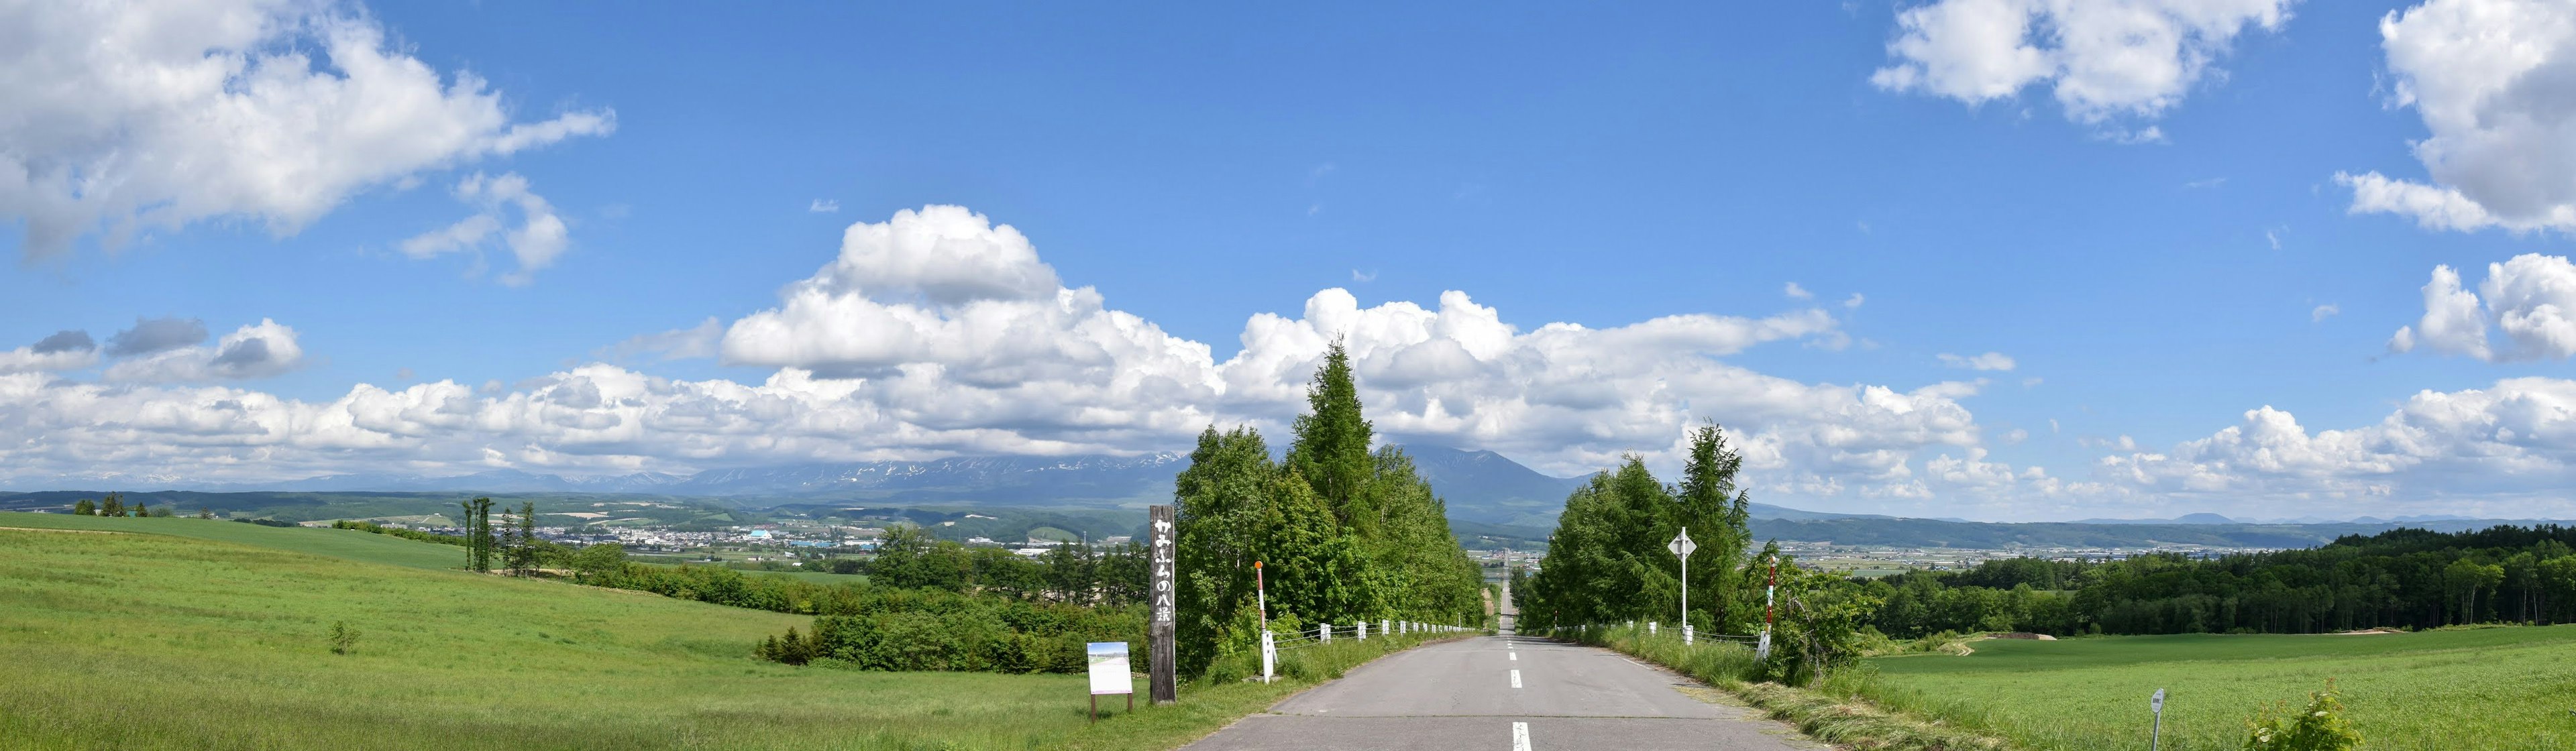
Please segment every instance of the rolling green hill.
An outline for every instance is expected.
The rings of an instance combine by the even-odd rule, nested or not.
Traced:
[[[0,528],[19,528],[132,532],[195,538],[312,554],[354,561],[427,569],[461,569],[464,562],[463,548],[359,531],[323,528],[275,527],[226,521],[189,518],[117,518],[0,511]]]
[[[15,749],[926,749],[1163,749],[1183,744],[1320,680],[1186,685],[1182,703],[1087,723],[1085,676],[865,672],[814,666],[798,668],[750,658],[752,644],[810,619],[629,592],[445,570],[460,558],[453,548],[345,530],[275,528],[221,521],[0,514],[0,689],[0,748]],[[1334,645],[1315,655],[1350,665],[1414,641],[1384,639]],[[326,634],[341,622],[358,631],[352,654],[334,654]]]

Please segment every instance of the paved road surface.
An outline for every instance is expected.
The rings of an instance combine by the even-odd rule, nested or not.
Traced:
[[[1385,657],[1246,719],[1186,748],[1192,751],[1544,751],[1552,749],[1586,749],[1775,751],[1824,748],[1746,709],[1706,703],[1675,689],[1699,684],[1661,669],[1647,667],[1607,650],[1507,635],[1430,645]]]

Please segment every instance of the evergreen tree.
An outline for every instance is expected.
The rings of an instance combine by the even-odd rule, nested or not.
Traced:
[[[1693,624],[1698,629],[1740,634],[1750,621],[1735,607],[1741,587],[1738,571],[1752,538],[1748,527],[1749,495],[1735,485],[1735,477],[1743,464],[1740,456],[1728,448],[1722,428],[1710,422],[1693,431],[1681,483],[1677,486],[1669,525],[1676,532],[1687,527],[1698,546],[1690,566]]]
[[[1340,521],[1364,536],[1373,532],[1377,515],[1362,490],[1372,476],[1371,447],[1374,427],[1364,417],[1344,344],[1338,339],[1328,346],[1324,362],[1313,375],[1308,391],[1309,411],[1296,419],[1293,429],[1296,437],[1286,456],[1286,466],[1300,475],[1333,510]]]
[[[103,500],[98,514],[104,516],[121,517],[125,515],[125,511],[120,494],[110,493]]]
[[[536,536],[535,525],[536,517],[532,501],[526,501],[518,512],[515,529],[512,535],[514,543],[507,551],[507,562],[512,576],[529,577],[535,575],[539,564],[539,553],[542,541]]]

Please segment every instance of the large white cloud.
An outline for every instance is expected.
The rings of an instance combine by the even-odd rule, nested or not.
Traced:
[[[2276,30],[2287,20],[2293,0],[1940,0],[1902,10],[1897,16],[1899,31],[1887,47],[1894,63],[1873,73],[1872,83],[1887,90],[1921,92],[1976,104],[2016,97],[2025,87],[2047,84],[2070,118],[2094,124],[2118,117],[2155,117],[2177,104],[2247,29]]]
[[[695,356],[713,348],[726,363],[775,369],[763,383],[670,380],[603,363],[573,368],[506,388],[477,389],[444,381],[391,390],[363,384],[331,402],[306,402],[238,388],[163,385],[259,376],[237,352],[257,340],[271,369],[291,368],[304,357],[290,329],[265,321],[205,346],[186,346],[116,362],[98,384],[25,373],[0,382],[0,479],[122,473],[216,480],[268,480],[366,469],[449,475],[499,466],[578,474],[989,453],[1056,454],[1182,450],[1202,427],[1246,423],[1281,432],[1302,407],[1307,381],[1334,337],[1347,341],[1373,419],[1390,439],[1499,450],[1551,472],[1588,472],[1633,451],[1675,467],[1687,428],[1711,418],[1730,426],[1764,486],[1803,497],[1921,498],[1952,489],[1995,491],[1957,471],[1924,473],[1925,462],[1967,453],[1987,472],[1980,428],[1963,403],[1981,384],[1952,381],[1914,388],[1801,382],[1754,372],[1724,359],[1762,343],[1796,341],[1832,349],[1847,340],[1828,310],[1811,307],[1764,317],[1677,315],[1603,329],[1563,322],[1523,328],[1462,292],[1444,292],[1435,308],[1399,300],[1366,307],[1341,288],[1316,292],[1297,316],[1251,315],[1230,358],[1107,305],[1094,288],[1065,288],[1025,235],[959,207],[934,206],[851,227],[834,261],[781,291],[778,304],[718,328],[715,323],[633,340],[622,352]],[[2045,476],[2003,468],[2029,488]]]
[[[2423,289],[2425,312],[2415,324],[2398,329],[2390,341],[2391,349],[2402,353],[2420,346],[2442,353],[2464,355],[2492,361],[2569,358],[2576,355],[2576,266],[2565,257],[2525,253],[2502,263],[2489,263],[2487,277],[2474,294],[2463,287],[2461,276],[2449,266],[2437,266]],[[2489,325],[2501,330],[2505,339],[2502,347],[2491,344]]]
[[[2576,230],[2576,5],[2550,0],[2431,0],[2383,18],[2380,28],[2397,105],[2415,108],[2431,134],[2412,147],[2431,179],[2430,183],[2386,177],[2376,171],[2335,176],[2354,191],[2353,213],[2383,212],[2411,216],[2425,228],[2467,231],[2496,227],[2519,231],[2541,229]]]
[[[388,41],[384,30],[357,8],[313,0],[141,0],[130,2],[0,2],[0,201],[0,216],[24,221],[24,252],[36,257],[64,251],[83,235],[102,230],[110,248],[140,231],[223,217],[255,218],[279,235],[294,233],[356,192],[435,169],[614,129],[610,111],[576,111],[545,121],[515,123],[483,80],[465,72],[443,75]]]
[[[2562,493],[2570,480],[2576,480],[2576,380],[2534,377],[2502,380],[2485,389],[2417,393],[2376,424],[2347,429],[2309,432],[2290,413],[2267,406],[2245,412],[2242,423],[2162,452],[2137,452],[2103,458],[2100,468],[2106,479],[2142,492],[2219,499],[2242,505],[2265,501],[2299,504],[2301,509],[2339,509],[2364,513],[2419,513],[2428,508],[2520,518],[2564,514],[2576,508]]]

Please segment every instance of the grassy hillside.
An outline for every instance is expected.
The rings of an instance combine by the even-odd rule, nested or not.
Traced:
[[[750,644],[809,619],[546,581],[533,581],[360,561],[364,557],[402,557],[367,545],[405,543],[436,552],[438,546],[346,531],[279,529],[192,519],[76,519],[57,516],[44,522],[154,527],[198,536],[0,528],[0,666],[0,749],[1138,749],[1171,748],[1274,702],[1313,681],[1189,686],[1182,704],[1086,724],[1084,676],[864,672],[778,665],[749,658]],[[348,539],[345,559],[207,538],[221,536],[281,546]],[[1335,664],[1355,663],[1407,641],[1333,644]],[[353,655],[333,654],[325,634],[339,621],[360,631]],[[0,527],[32,525],[10,514]]]
[[[186,537],[308,553],[347,560],[427,569],[460,569],[464,562],[464,548],[354,530],[274,527],[237,522],[180,517],[166,518],[116,518],[44,513],[0,512],[0,528],[21,528],[133,532]]]
[[[1872,693],[1883,702],[2001,732],[2043,751],[2144,748],[2149,728],[2148,696],[2159,687],[2170,691],[2164,718],[2164,748],[2186,751],[2240,748],[2246,720],[2261,704],[2289,699],[2295,706],[2334,677],[2368,749],[2510,750],[2576,748],[2576,625],[2365,635],[2205,635],[2090,638],[2056,641],[1980,640],[1971,656],[1921,655],[1872,659],[1879,676]]]

